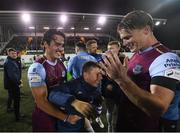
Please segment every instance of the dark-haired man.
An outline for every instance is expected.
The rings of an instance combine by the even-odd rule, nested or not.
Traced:
[[[58,131],[69,132],[69,131],[73,132],[88,131],[93,131],[92,127],[91,126],[87,126],[88,120],[83,117],[86,117],[86,115],[81,113],[78,109],[72,106],[77,99],[82,101],[87,102],[92,105],[96,111],[94,116],[98,116],[100,112],[101,114],[102,108],[102,104],[101,106],[102,101],[101,94],[97,88],[102,78],[102,71],[99,65],[95,62],[90,61],[85,63],[82,69],[82,76],[76,79],[70,81],[64,84],[58,85],[60,86],[53,87],[53,89],[49,95],[49,100],[59,107],[64,108],[67,113],[72,114],[76,114],[81,116],[84,118],[80,120],[74,125],[70,124],[61,120],[59,120],[58,125]],[[91,114],[90,117],[92,116]]]
[[[66,79],[66,69],[62,62],[59,58],[58,51],[63,47],[64,43],[65,35],[61,32],[55,29],[50,29],[45,33],[42,41],[42,45],[44,48],[45,52],[44,56],[31,65],[28,71],[28,74],[29,84],[31,88],[33,97],[36,104],[35,108],[32,115],[32,123],[33,131],[56,131],[56,122],[55,118],[62,120],[64,120],[68,117],[68,122],[72,124],[75,124],[78,119],[80,119],[81,118],[75,115],[68,115],[63,112],[58,108],[48,101],[47,97],[51,91],[50,87],[60,84],[64,83]],[[88,104],[84,105],[76,101],[75,106],[77,102],[79,104],[77,105],[86,106],[87,108]]]

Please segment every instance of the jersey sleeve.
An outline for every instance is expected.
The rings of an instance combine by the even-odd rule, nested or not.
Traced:
[[[46,73],[44,68],[42,64],[38,63],[34,63],[29,67],[28,72],[28,77],[29,85],[31,88],[35,87],[39,87],[47,84],[45,82]]]
[[[151,78],[151,84],[155,84],[160,85],[167,88],[174,90],[176,87],[177,82],[180,80],[180,59],[176,54],[168,52],[169,53],[165,53],[159,56],[154,60],[150,66],[149,71]]]
[[[73,57],[69,60],[67,68],[67,72],[68,72],[72,73],[74,64],[75,64],[76,59],[76,55],[75,57]]]
[[[75,99],[75,97],[73,96],[71,91],[67,84],[67,83],[63,84],[62,84],[58,86],[51,87],[51,91],[52,90],[50,93],[48,98],[50,102],[51,102],[61,107],[68,108],[72,105],[71,104]]]

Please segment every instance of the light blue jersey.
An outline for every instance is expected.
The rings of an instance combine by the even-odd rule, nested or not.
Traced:
[[[85,63],[89,61],[92,61],[97,62],[95,58],[87,53],[85,52],[79,52],[78,54],[69,60],[68,65],[67,71],[71,73],[72,73],[74,79],[75,79],[81,76],[82,74],[82,68]]]
[[[42,85],[46,85],[45,81],[46,73],[44,68],[42,64],[38,63],[34,63],[29,67],[28,72],[28,79],[30,88],[44,86]]]

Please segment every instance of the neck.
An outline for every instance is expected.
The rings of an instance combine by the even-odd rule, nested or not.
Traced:
[[[46,53],[45,54],[45,55],[47,59],[48,60],[52,62],[55,62],[56,60],[56,58],[51,56]]]
[[[158,41],[153,34],[147,38],[146,43],[145,42],[143,46],[140,50],[140,51],[144,51],[143,50],[148,48],[157,43]]]
[[[157,43],[158,41],[153,34],[152,34],[147,41],[147,44],[149,47]]]

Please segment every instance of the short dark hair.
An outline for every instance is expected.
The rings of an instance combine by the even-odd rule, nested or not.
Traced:
[[[153,32],[153,29],[154,25],[152,16],[148,13],[141,10],[136,10],[134,11],[133,11],[124,16],[124,17],[121,21],[118,26],[118,30],[117,28],[118,31],[122,29],[131,30],[136,29],[140,29],[148,25],[151,29]]]
[[[93,69],[94,68],[101,68],[97,62],[89,61],[87,62],[83,65],[82,72],[82,73],[87,72]]]
[[[110,41],[108,44],[109,46],[114,45],[118,45],[116,46],[121,47],[121,43],[118,41]]]
[[[7,50],[7,54],[8,53],[12,51],[15,52],[17,51],[13,48],[8,48]]]
[[[95,40],[89,40],[86,44],[86,48],[89,48],[91,44],[96,43],[98,42]]]
[[[76,47],[77,47],[82,50],[86,50],[86,45],[81,41],[80,41],[76,43],[75,46]]]
[[[56,29],[50,29],[44,33],[44,37],[43,37],[41,45],[42,44],[43,45],[45,41],[46,41],[49,45],[52,39],[53,41],[53,36],[55,35],[59,35],[63,37],[65,40],[65,34],[60,31]]]

